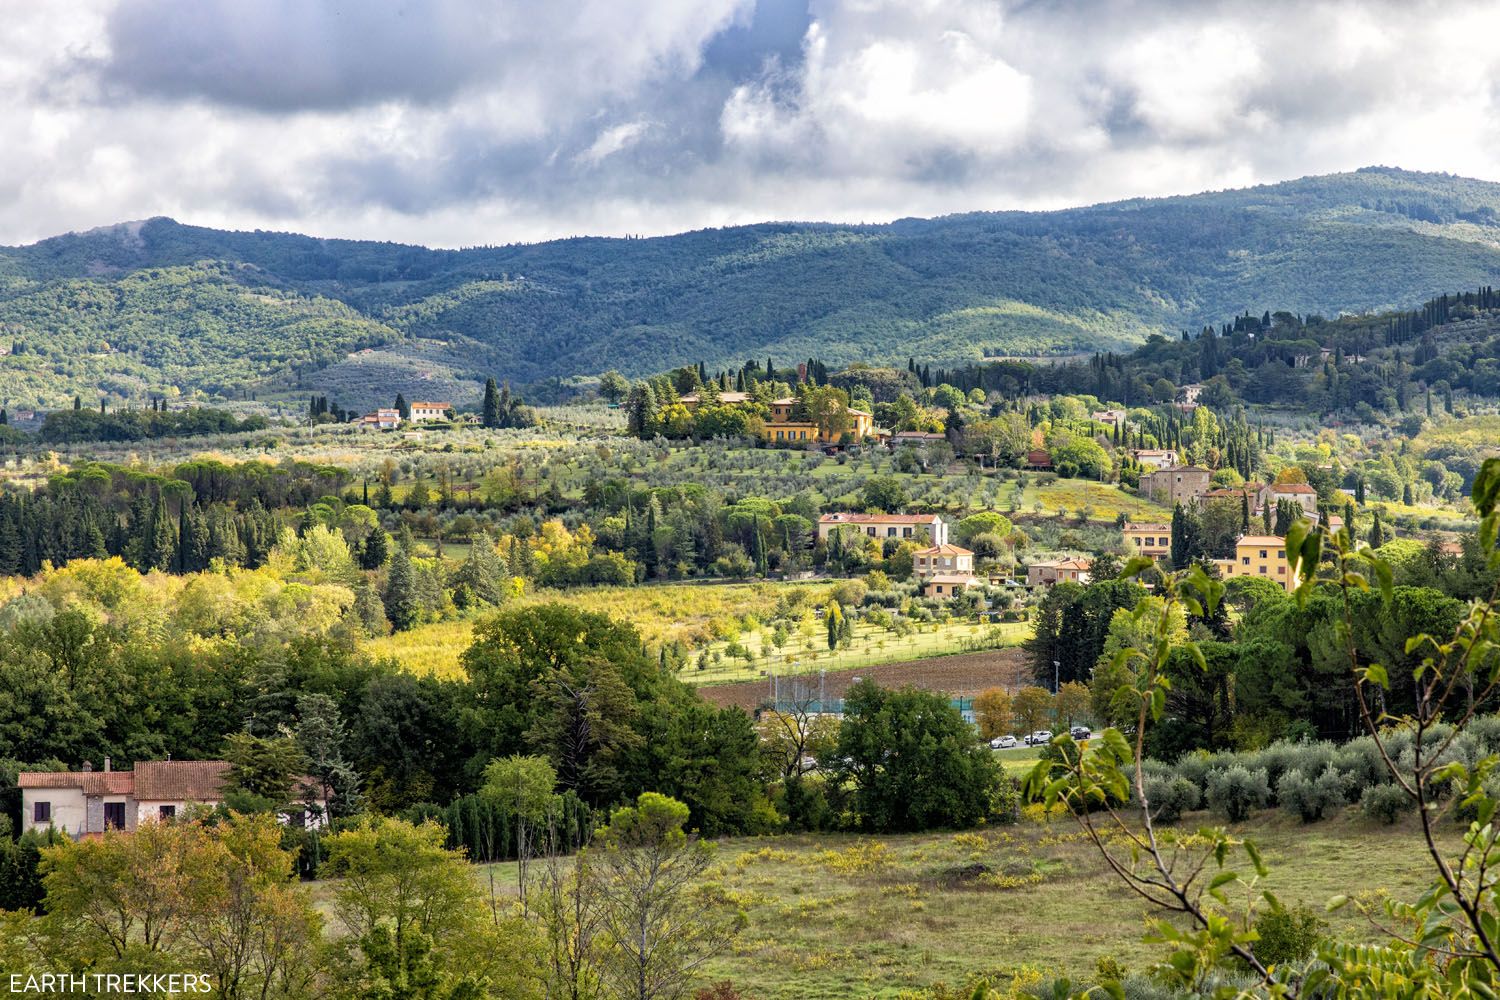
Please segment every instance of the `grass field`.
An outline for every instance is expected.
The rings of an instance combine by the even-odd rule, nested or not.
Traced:
[[[1148,907],[1121,886],[1069,819],[960,834],[931,834],[875,838],[841,835],[741,838],[722,841],[718,849],[723,881],[750,920],[731,953],[713,960],[704,971],[704,982],[730,979],[745,996],[766,1000],[844,1000],[848,998],[889,998],[942,981],[954,985],[983,972],[999,983],[1066,976],[1077,982],[1092,977],[1097,959],[1111,955],[1128,971],[1141,972],[1162,953],[1141,943]],[[1412,900],[1427,883],[1429,871],[1414,826],[1376,826],[1352,808],[1343,816],[1308,826],[1279,811],[1261,813],[1242,831],[1261,847],[1272,870],[1267,885],[1288,905],[1302,902],[1318,910],[1334,895],[1367,890]],[[1351,907],[1327,916],[1332,931],[1345,939],[1371,940],[1374,932]],[[515,866],[496,866],[496,885],[513,885]],[[1182,830],[1213,819],[1201,813],[1185,819]]]
[[[862,623],[856,625],[850,647],[829,651],[823,623],[814,619],[812,628],[793,635],[782,650],[774,650],[769,644],[767,630],[758,628],[747,632],[734,641],[756,655],[754,661],[728,657],[699,669],[695,662],[681,676],[690,684],[709,684],[751,680],[770,672],[785,675],[825,670],[840,670],[1016,645],[1031,634],[1030,623],[981,624],[970,620],[924,625],[917,631],[903,637],[887,629]],[[709,653],[721,652],[729,645],[725,641],[708,646]]]
[[[1048,482],[1029,481],[1021,497],[1020,513],[1035,513],[1039,504],[1042,513],[1052,514],[1064,509],[1069,516],[1078,517],[1086,507],[1090,512],[1089,521],[1113,522],[1122,511],[1131,521],[1170,521],[1171,510],[1142,497],[1127,493],[1116,485],[1088,480],[1056,478]]]
[[[761,620],[768,617],[791,588],[805,589],[812,604],[824,600],[831,583],[748,583],[672,584],[531,591],[510,603],[509,608],[559,601],[589,612],[603,613],[634,625],[651,648],[679,640],[693,650],[741,634],[749,619]],[[460,655],[471,641],[473,621],[462,619],[435,623],[369,641],[366,648],[375,656],[394,658],[408,670],[456,677]]]

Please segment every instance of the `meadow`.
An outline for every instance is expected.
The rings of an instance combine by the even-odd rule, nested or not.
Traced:
[[[955,987],[981,973],[997,984],[1033,983],[1064,975],[1077,982],[1093,978],[1097,960],[1113,957],[1128,973],[1142,973],[1162,953],[1141,943],[1150,909],[1119,882],[1071,820],[1065,818],[965,832],[874,837],[834,834],[725,839],[717,844],[719,878],[749,920],[730,952],[711,961],[703,971],[704,982],[731,980],[744,996],[765,1000],[896,999],[941,982]],[[1283,813],[1266,811],[1238,829],[1261,847],[1272,872],[1266,883],[1287,905],[1305,904],[1320,912],[1332,896],[1379,883],[1381,893],[1400,899],[1414,899],[1425,886],[1430,869],[1414,826],[1377,826],[1352,807],[1341,816],[1308,826]],[[1351,907],[1324,916],[1331,932],[1345,939],[1374,940],[1379,934]],[[497,887],[514,885],[515,865],[491,865]],[[1218,820],[1206,814],[1189,814],[1178,829],[1184,831]],[[1023,767],[1028,751],[1015,751],[1014,766]]]

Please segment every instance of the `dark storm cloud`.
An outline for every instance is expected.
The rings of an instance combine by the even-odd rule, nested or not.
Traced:
[[[507,32],[507,11],[485,11],[482,6],[431,2],[296,0],[133,0],[116,7],[107,20],[107,39],[111,55],[96,68],[102,83],[128,92],[168,99],[196,99],[268,111],[348,108],[396,98],[424,103],[441,101],[495,70],[489,60]]]

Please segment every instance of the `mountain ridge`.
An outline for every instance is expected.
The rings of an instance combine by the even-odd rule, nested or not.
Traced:
[[[653,237],[585,237],[450,250],[387,242],[195,227],[157,216],[0,249],[0,336],[37,350],[54,371],[27,379],[15,354],[0,364],[0,389],[6,397],[53,404],[82,378],[126,399],[153,392],[226,396],[318,390],[318,373],[368,347],[400,353],[413,345],[470,363],[446,363],[441,376],[467,382],[491,374],[524,384],[617,368],[634,376],[696,359],[714,366],[769,354],[784,362],[815,355],[833,363],[902,363],[913,353],[938,362],[962,362],[993,354],[1046,355],[1128,347],[1154,333],[1170,334],[1265,308],[1328,314],[1410,306],[1436,293],[1495,282],[1500,275],[1500,183],[1381,167],[1237,189],[1042,211],[975,212],[874,224],[767,222]],[[188,342],[203,360],[154,373],[143,360],[153,328]],[[195,288],[195,305],[153,296],[152,282]]]

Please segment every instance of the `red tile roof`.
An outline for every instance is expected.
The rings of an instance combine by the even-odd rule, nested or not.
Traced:
[[[1309,485],[1292,483],[1288,484],[1271,485],[1271,489],[1273,493],[1299,494],[1315,494],[1316,490]]]
[[[136,764],[134,798],[145,801],[219,801],[230,765],[223,761],[145,761]]]
[[[939,515],[933,514],[885,514],[842,512],[822,514],[819,519],[820,523],[869,523],[873,522],[892,523],[928,524],[936,523]]]
[[[132,772],[106,771],[84,771],[80,772],[22,772],[18,775],[17,782],[19,788],[52,789],[79,789],[87,795],[130,795],[133,787]]]

